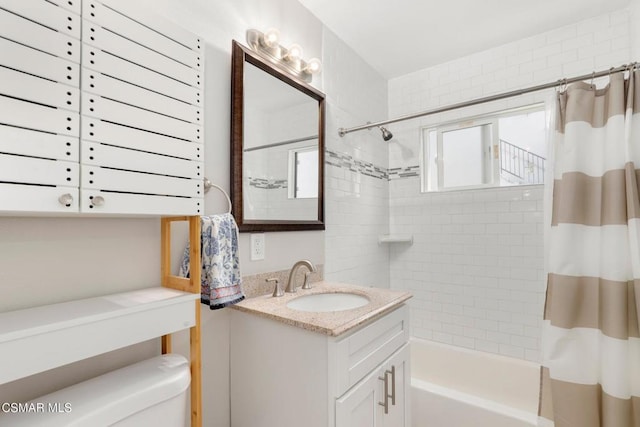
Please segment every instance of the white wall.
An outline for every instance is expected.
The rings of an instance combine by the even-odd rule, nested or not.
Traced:
[[[100,218],[0,218],[0,311],[15,309],[157,285],[159,281],[159,223],[158,219]],[[326,84],[327,94],[334,108],[341,108],[342,100],[336,91],[358,84],[361,74],[376,75],[361,61],[356,74],[350,74],[348,66],[358,60],[352,58],[344,64],[329,60],[333,52],[346,50],[334,36],[328,42],[322,24],[295,0],[222,0],[211,2],[196,0],[146,0],[133,4],[125,0],[111,0],[109,4],[145,8],[155,12],[202,36],[205,41],[206,77],[205,110],[206,177],[225,188],[229,188],[229,151],[231,39],[244,42],[246,29],[253,28],[264,30],[273,26],[281,30],[284,46],[297,41],[305,48],[305,57],[321,57],[328,66],[313,84],[323,90],[323,81],[340,80],[341,85]],[[229,310],[212,311],[202,308],[203,360],[204,426],[229,426]],[[158,339],[132,348],[38,375],[0,387],[0,401],[25,400],[154,354],[158,351]],[[253,262],[249,261],[249,234],[243,234],[240,240],[242,273],[247,275],[290,268],[297,259],[306,258],[320,264],[325,262],[324,231],[271,233],[266,234],[266,260]],[[214,213],[226,210],[224,198],[213,189],[206,197],[206,213]],[[386,112],[386,81],[379,77],[373,78],[381,112],[371,119],[380,119]],[[356,97],[369,90],[362,85],[350,94]],[[328,227],[327,235],[340,221],[334,217]],[[333,189],[327,188],[327,199],[334,200]],[[175,341],[184,348],[185,333]],[[359,105],[347,104],[345,110],[356,109]],[[329,120],[329,130],[337,125]],[[328,201],[327,213],[333,209]],[[385,188],[380,197],[387,197]],[[380,214],[382,224],[387,220]],[[386,164],[386,153],[381,161]]]
[[[542,211],[542,186],[445,192],[422,194],[418,177],[391,180],[390,189],[390,221],[392,231],[414,234],[414,245],[394,245],[391,251],[391,287],[413,291],[415,297],[409,301],[412,314],[412,333],[416,336],[466,347],[537,361],[539,357],[539,340],[544,298]],[[583,74],[627,63],[630,58],[630,27],[635,27],[629,19],[630,10],[621,10],[504,45],[394,79],[389,82],[389,116],[394,117]],[[419,165],[420,127],[543,101],[555,92],[549,90],[388,126],[396,136],[390,143],[390,168]]]

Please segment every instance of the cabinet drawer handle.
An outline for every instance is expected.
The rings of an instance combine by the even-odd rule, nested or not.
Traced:
[[[391,374],[392,392],[391,396],[392,405],[395,406],[396,396],[396,382],[395,375],[396,371],[394,365],[392,365],[391,371],[386,370],[385,377],[387,372]]]
[[[391,404],[395,407],[396,395],[396,386],[395,375],[396,371],[394,365],[392,365],[391,370],[385,370],[384,375],[377,379],[384,381],[384,402],[378,402],[379,405],[384,407],[384,413],[388,415],[389,407],[389,398],[391,398]],[[391,394],[389,394],[389,382],[388,375],[391,375]]]
[[[384,383],[384,402],[378,402],[379,405],[384,407],[384,414],[388,414],[389,409],[388,404],[388,396],[389,398],[388,389],[388,377],[387,375],[389,371],[385,371],[384,376],[378,377],[378,379],[383,381]]]

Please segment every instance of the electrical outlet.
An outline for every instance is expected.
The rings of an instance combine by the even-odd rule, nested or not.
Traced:
[[[251,234],[251,261],[259,260],[263,260],[265,257],[265,237],[264,233],[258,233],[254,234]]]

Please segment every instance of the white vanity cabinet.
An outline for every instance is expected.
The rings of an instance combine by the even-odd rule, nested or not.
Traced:
[[[335,409],[336,427],[384,427],[409,426],[408,411],[408,389],[410,385],[409,352],[409,345],[405,344],[389,359],[341,397],[336,400]]]
[[[337,336],[326,335],[253,314],[233,310],[231,322],[231,423],[233,427],[401,427],[410,425],[408,391],[410,383],[409,354],[409,314],[406,305],[400,305],[393,310]],[[342,316],[338,313],[319,313],[320,316]]]

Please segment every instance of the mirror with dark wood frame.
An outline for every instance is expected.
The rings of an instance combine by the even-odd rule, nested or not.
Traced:
[[[324,145],[325,95],[306,83],[282,71],[268,59],[233,40],[232,49],[231,151],[231,195],[234,216],[241,232],[324,230]]]

